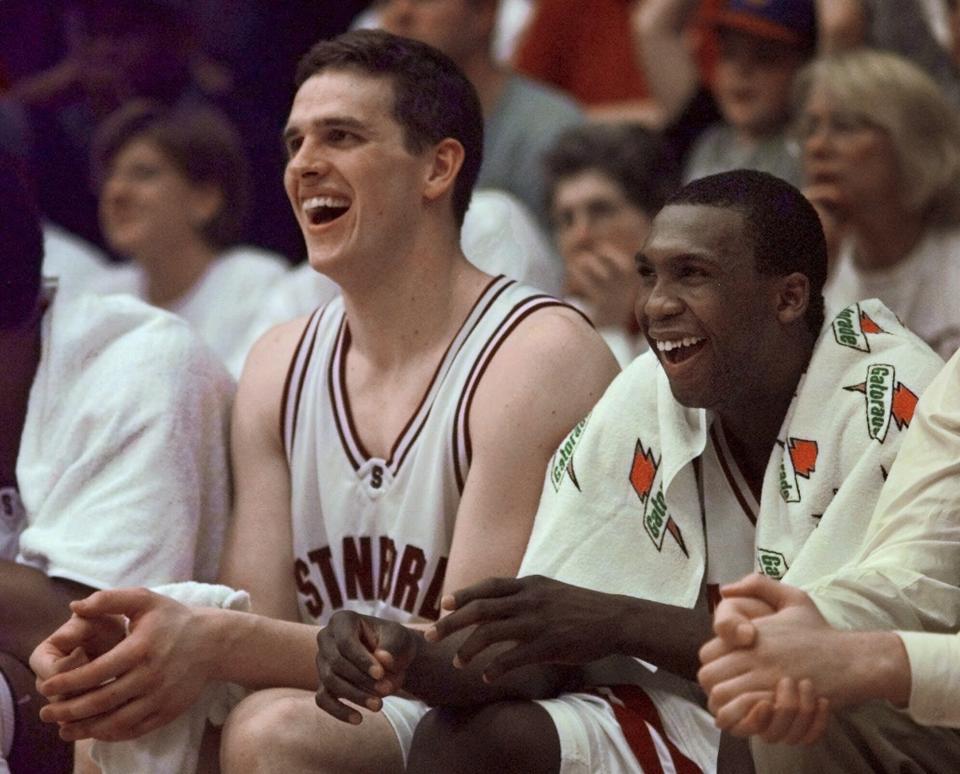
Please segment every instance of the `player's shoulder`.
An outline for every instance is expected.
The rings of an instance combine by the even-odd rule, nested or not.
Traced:
[[[251,349],[247,357],[240,380],[241,389],[279,389],[286,378],[287,371],[296,353],[300,347],[309,345],[306,334],[314,314],[301,316],[273,326],[260,336]]]
[[[509,340],[512,348],[540,357],[549,357],[563,353],[590,355],[608,354],[609,349],[588,319],[579,311],[562,301],[545,295],[531,295],[530,300],[530,313],[524,316],[517,325]]]
[[[556,390],[576,384],[595,400],[620,369],[603,339],[580,312],[561,302],[548,303],[555,300],[542,297],[548,302],[535,307],[517,323],[490,363],[485,380],[490,387],[502,386],[511,391],[521,389],[524,384],[546,391]]]

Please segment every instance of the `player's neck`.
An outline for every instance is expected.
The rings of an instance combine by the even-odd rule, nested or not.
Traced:
[[[774,365],[767,370],[768,377],[763,384],[757,382],[752,390],[742,394],[737,404],[718,407],[717,412],[731,451],[741,471],[750,484],[757,492],[784,420],[800,380],[809,363],[814,341],[813,335],[804,330],[797,333],[796,341],[783,344]]]
[[[457,249],[454,257],[446,256],[439,260],[420,259],[407,265],[382,281],[359,290],[344,287],[343,295],[351,337],[351,352],[362,357],[378,369],[389,370],[400,368],[421,354],[427,354],[448,344],[488,280],[484,274],[467,262]]]

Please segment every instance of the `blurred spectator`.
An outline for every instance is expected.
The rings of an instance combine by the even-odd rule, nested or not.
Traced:
[[[484,158],[477,187],[503,189],[519,198],[537,217],[543,228],[548,226],[543,186],[542,157],[561,131],[583,120],[582,112],[570,98],[515,73],[494,59],[492,45],[500,0],[432,0],[426,3],[413,0],[383,0],[377,7],[380,24],[390,32],[426,42],[447,54],[469,78],[478,92],[484,112]]]
[[[798,134],[807,184],[805,193],[818,209],[836,263],[824,294],[830,307],[836,310],[863,298],[878,297],[942,356],[948,358],[960,344],[960,220],[960,122],[956,112],[931,79],[917,66],[893,54],[863,50],[828,56],[811,64],[798,80]]]
[[[281,186],[284,157],[280,136],[294,88],[290,76],[299,57],[318,39],[341,33],[369,0],[339,0],[319,5],[313,0],[287,0],[282,4],[259,0],[123,0],[52,0],[41,4],[26,0],[0,1],[0,79],[5,69],[11,86],[0,102],[0,145],[31,162],[39,187],[40,205],[45,216],[87,241],[106,246],[98,226],[95,194],[79,182],[87,179],[90,141],[98,123],[130,98],[151,98],[169,105],[214,104],[228,114],[239,130],[256,179],[265,181],[251,192],[258,218],[247,224],[245,239],[295,257],[303,253],[302,241]]]
[[[821,52],[829,53],[864,45],[897,53],[909,59],[926,71],[937,83],[954,105],[960,107],[960,68],[951,50],[956,44],[950,30],[950,16],[956,12],[956,0],[817,0]]]
[[[574,304],[582,307],[603,335],[622,366],[628,364],[645,346],[633,311],[640,284],[634,257],[646,240],[653,217],[679,183],[679,168],[664,142],[652,132],[637,124],[593,124],[568,130],[546,156],[547,184],[554,236],[566,268],[566,293]]]
[[[95,196],[84,183],[88,178],[89,141],[98,122],[128,99],[139,95],[168,103],[201,100],[205,96],[192,71],[198,52],[192,8],[181,0],[136,0],[120,4],[106,0],[69,0],[63,4],[62,33],[65,44],[64,58],[47,69],[16,82],[3,100],[4,126],[22,129],[21,136],[5,140],[15,145],[14,151],[30,160],[38,188],[39,204],[44,215],[70,231],[90,241],[102,243],[97,226]]]
[[[113,251],[132,259],[134,266],[120,270],[100,288],[103,292],[128,292],[184,317],[225,362],[232,362],[268,286],[288,270],[283,258],[258,249],[238,246],[246,211],[247,184],[245,162],[237,133],[220,115],[208,108],[167,108],[148,102],[131,102],[103,123],[94,141],[94,166],[100,188],[100,215],[103,231]]]
[[[772,173],[794,184],[800,184],[799,161],[789,152],[785,133],[789,118],[791,90],[795,74],[816,49],[817,27],[813,0],[771,0],[762,4],[745,0],[726,0],[713,17],[719,40],[719,54],[710,91],[723,119],[697,138],[684,165],[685,181],[734,168],[753,168]],[[699,82],[698,71],[683,39],[684,28],[695,6],[695,0],[647,0],[636,17],[648,81],[669,116],[682,116],[683,111],[698,110],[706,95],[706,85]],[[683,105],[675,95],[686,97]]]
[[[657,125],[661,118],[656,102],[651,98],[644,75],[638,64],[630,29],[630,16],[632,8],[641,4],[643,0],[582,0],[576,3],[565,0],[538,0],[515,57],[516,71],[570,93],[583,105],[591,119],[612,120],[635,120]]]

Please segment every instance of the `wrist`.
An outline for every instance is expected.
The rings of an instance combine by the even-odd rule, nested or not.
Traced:
[[[866,633],[870,638],[868,649],[863,651],[872,653],[875,647],[878,654],[878,663],[875,675],[875,684],[872,688],[870,698],[887,700],[895,706],[902,708],[907,706],[910,698],[911,678],[909,659],[903,642],[895,632],[891,631]]]
[[[841,650],[846,656],[846,677],[834,702],[840,706],[874,700],[886,700],[899,707],[904,707],[908,704],[910,689],[910,671],[906,651],[901,640],[894,632],[880,631],[865,632],[844,632],[839,635],[843,640]]]
[[[230,659],[223,658],[224,652],[235,652],[235,639],[242,639],[243,621],[228,625],[223,609],[215,608],[193,608],[192,612],[194,619],[192,625],[196,638],[202,670],[209,680],[228,681],[232,679],[228,673]]]

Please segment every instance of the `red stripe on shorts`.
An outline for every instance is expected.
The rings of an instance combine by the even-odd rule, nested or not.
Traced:
[[[609,686],[611,692],[622,704],[611,700],[611,705],[629,746],[640,764],[645,774],[663,774],[663,767],[650,731],[651,727],[658,733],[669,751],[670,756],[677,774],[702,774],[702,770],[679,750],[667,735],[661,719],[654,703],[640,687],[632,685]]]

